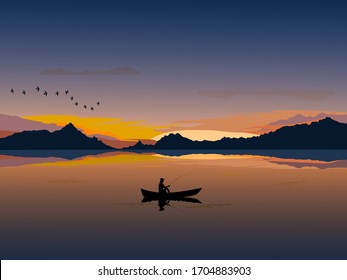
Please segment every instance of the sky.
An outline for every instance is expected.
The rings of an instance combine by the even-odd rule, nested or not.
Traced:
[[[310,115],[322,112],[345,113],[347,98],[347,32],[347,0],[287,1],[236,0],[222,1],[62,1],[0,1],[0,113],[27,117],[48,122],[63,122],[71,116],[88,126],[90,119],[101,120],[100,129],[121,129],[111,135],[127,138],[153,137],[159,133],[186,127],[190,123],[205,122],[205,129],[229,131],[254,132],[251,127],[266,125],[272,121],[293,116],[298,113]],[[58,97],[54,96],[55,91],[63,92],[66,88],[75,99],[72,103],[63,93]],[[112,127],[105,125],[105,119],[122,123],[126,126]],[[35,91],[36,85],[50,94],[46,97]],[[227,120],[244,120],[236,126]],[[15,91],[14,96],[8,92],[12,87]],[[19,94],[23,90],[28,91],[26,96]],[[88,105],[88,110],[83,109],[82,104]],[[80,104],[76,107],[72,104],[76,101]],[[251,116],[253,123],[247,121]]]

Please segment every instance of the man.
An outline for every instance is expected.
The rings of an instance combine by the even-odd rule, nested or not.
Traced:
[[[165,186],[164,183],[165,178],[164,180],[164,178],[160,178],[160,182],[158,187],[159,189],[159,194],[165,194],[170,192],[168,188],[171,186]]]

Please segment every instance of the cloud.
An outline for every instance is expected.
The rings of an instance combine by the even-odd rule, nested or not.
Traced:
[[[66,70],[62,68],[56,68],[44,70],[39,73],[42,75],[136,75],[140,73],[139,71],[131,67],[127,66],[122,66],[124,67],[120,67],[107,70],[92,70],[76,71],[72,71]]]
[[[262,134],[279,128],[284,125],[288,125],[300,123],[300,119],[297,118],[300,116],[306,120],[306,115],[313,116],[315,120],[321,119],[328,116],[340,122],[347,123],[347,114],[344,112],[328,112],[322,113],[318,111],[288,110],[277,110],[279,111],[261,112],[257,112],[238,114],[207,118],[178,120],[169,124],[165,127],[157,129],[164,133],[172,131],[191,129],[189,130],[216,130],[232,132],[243,132],[255,134]],[[277,123],[279,119],[281,123]]]
[[[274,90],[266,91],[247,91],[225,90],[209,90],[207,91],[198,91],[198,94],[201,96],[213,98],[229,99],[236,96],[253,95],[262,97],[273,96],[294,97],[302,100],[313,101],[320,101],[333,95],[334,95],[334,92],[323,90],[301,90],[303,91],[297,90],[298,91],[290,90],[286,90],[272,91]]]

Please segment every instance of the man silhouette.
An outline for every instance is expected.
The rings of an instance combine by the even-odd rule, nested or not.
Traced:
[[[159,189],[159,194],[165,194],[169,193],[169,189],[167,189],[171,186],[165,186],[164,183],[165,178],[164,180],[164,178],[160,178],[160,182],[158,187]]]
[[[158,201],[159,211],[163,211],[165,210],[164,206],[165,206],[169,203],[165,200],[167,199],[159,199]]]

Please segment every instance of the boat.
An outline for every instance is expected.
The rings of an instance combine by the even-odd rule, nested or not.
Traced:
[[[193,203],[200,203],[201,205],[201,201],[195,198],[190,197],[172,198],[169,199],[165,198],[159,198],[145,197],[142,199],[142,203],[156,201],[162,201],[162,199],[165,203],[167,200],[172,201],[177,201]]]
[[[185,197],[193,196],[197,194],[201,191],[202,188],[195,188],[197,189],[192,189],[183,191],[173,192],[163,194],[159,194],[159,192],[155,192],[144,189],[141,189],[142,194],[145,198],[149,198],[152,200],[159,199],[163,199],[178,200]]]

